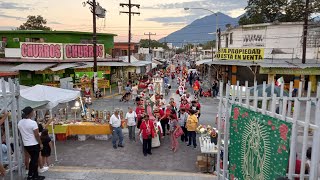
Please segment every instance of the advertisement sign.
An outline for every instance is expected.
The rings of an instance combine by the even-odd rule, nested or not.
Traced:
[[[63,51],[62,44],[60,43],[36,43],[24,42],[20,42],[21,58],[32,59],[63,59]]]
[[[93,44],[64,44],[64,58],[67,59],[84,59],[93,58]],[[97,54],[97,58],[104,58],[105,51],[104,46],[103,44],[97,44],[96,52]]]
[[[243,28],[243,46],[246,47],[265,47],[266,37],[265,39],[266,30],[266,26],[260,26],[262,27],[257,27]]]
[[[264,58],[264,49],[262,48],[221,48],[217,54],[216,56],[218,59],[225,60],[253,60],[251,61],[258,60],[263,60]]]
[[[230,128],[229,165],[230,179],[233,180],[237,179],[242,180],[275,179],[286,176],[289,158],[290,142],[292,125],[291,123],[256,112],[250,110],[233,104],[230,120]]]
[[[299,68],[265,68],[261,67],[259,73],[262,74],[277,74],[294,75],[320,75],[320,69],[318,68],[307,68],[303,69]]]

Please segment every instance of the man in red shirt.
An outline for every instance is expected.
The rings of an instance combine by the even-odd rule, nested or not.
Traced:
[[[137,128],[139,129],[142,122],[143,116],[145,112],[145,109],[143,104],[142,104],[138,106],[137,105],[136,111],[135,111],[137,115]]]

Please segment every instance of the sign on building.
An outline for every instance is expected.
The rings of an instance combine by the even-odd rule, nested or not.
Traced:
[[[89,58],[93,58],[93,44],[64,44],[64,58],[67,59],[78,59]],[[97,58],[104,58],[105,51],[104,46],[103,44],[97,44],[96,52],[97,54]]]
[[[266,31],[266,27],[264,26],[260,27],[257,27],[243,28],[243,47],[265,47],[266,37],[265,39]]]
[[[230,179],[248,179],[252,180],[265,179],[275,179],[286,176],[289,158],[291,130],[292,124],[260,113],[258,113],[250,110],[233,104],[230,122],[230,130],[229,165]]]
[[[60,43],[37,43],[21,42],[20,44],[21,54],[21,58],[32,59],[63,59],[63,51],[62,44]]]
[[[264,59],[264,49],[260,48],[221,48],[217,54],[216,58],[223,60],[262,60]]]

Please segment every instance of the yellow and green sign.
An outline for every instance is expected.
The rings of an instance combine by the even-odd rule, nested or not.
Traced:
[[[264,58],[264,49],[262,48],[221,48],[217,54],[217,58],[223,60],[251,60],[253,61],[258,60],[263,60]]]
[[[262,68],[261,66],[260,70],[260,74],[278,74],[295,75],[320,75],[320,68],[307,68],[303,69],[299,68]]]

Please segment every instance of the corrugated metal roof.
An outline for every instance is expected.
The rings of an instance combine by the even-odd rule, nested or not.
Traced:
[[[57,71],[69,68],[73,68],[79,66],[84,65],[84,63],[79,64],[81,63],[62,63],[60,65],[59,63],[56,67],[52,68],[49,68],[53,71]]]
[[[55,63],[23,63],[19,65],[12,68],[12,69],[16,70],[20,70],[37,71],[41,71],[54,66],[55,65],[57,64]]]

